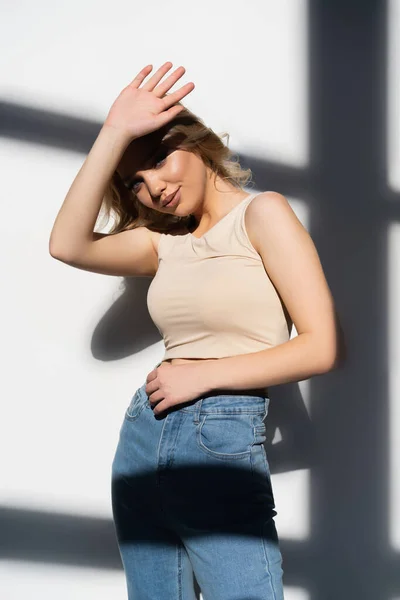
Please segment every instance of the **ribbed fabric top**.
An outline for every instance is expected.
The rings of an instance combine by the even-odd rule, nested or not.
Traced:
[[[250,202],[259,193],[251,193],[198,239],[190,233],[183,235],[161,234],[158,252],[159,268],[148,289],[147,301],[149,313],[164,340],[165,350],[163,360],[175,358],[220,358],[259,351],[285,342],[290,338],[291,319],[285,312],[281,301],[264,267],[261,257],[250,242],[245,226],[245,211]]]

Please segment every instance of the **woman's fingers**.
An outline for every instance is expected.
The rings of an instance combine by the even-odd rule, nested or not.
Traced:
[[[165,110],[172,106],[179,101],[190,92],[194,89],[195,85],[193,82],[188,82],[178,90],[162,98],[164,105],[164,110]]]
[[[167,91],[178,81],[178,79],[182,77],[185,72],[185,68],[182,66],[180,66],[161,83],[154,89],[154,93],[158,98],[162,98]]]
[[[185,72],[185,68],[182,66],[178,67],[173,73],[168,76],[166,80],[161,83],[159,83],[164,75],[169,71],[172,66],[172,63],[168,61],[157,70],[154,74],[140,89],[148,91],[154,91],[155,96],[162,98],[173,85],[182,77]],[[165,106],[167,108],[183,98],[188,93],[193,89],[194,85],[192,82],[184,86],[179,90],[168,96],[168,100]],[[132,87],[138,88],[145,78],[152,71],[152,65],[146,65],[138,74],[129,85]]]
[[[141,88],[147,91],[152,91],[162,78],[170,69],[172,67],[172,63],[168,61],[168,62],[164,63]]]
[[[133,87],[138,88],[147,75],[152,71],[153,65],[148,65],[142,69],[134,79],[130,82],[129,86]]]

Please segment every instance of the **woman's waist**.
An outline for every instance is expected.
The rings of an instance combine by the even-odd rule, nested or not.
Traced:
[[[268,397],[268,388],[266,387],[264,388],[253,388],[237,390],[227,389],[222,388],[214,389],[202,395],[203,398],[219,395],[224,395],[247,396],[247,395],[256,396]],[[204,361],[219,360],[214,358],[173,358],[171,359],[167,359],[157,364],[157,366],[161,365],[164,362],[174,365],[185,364],[192,363],[198,361]]]

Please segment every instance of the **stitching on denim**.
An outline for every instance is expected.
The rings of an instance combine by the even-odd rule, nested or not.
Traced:
[[[139,416],[143,410],[145,406],[145,404],[142,399],[143,404],[142,402],[141,406],[138,401],[133,404],[133,407],[136,412],[132,413],[129,412],[130,407],[131,409],[132,401],[130,404],[128,408],[125,413],[125,418],[130,421],[132,422],[136,420]]]
[[[181,417],[177,424],[175,439],[172,445],[172,447],[169,465],[171,468],[174,464],[175,456],[178,444],[178,442],[179,434],[183,424],[183,421]]]
[[[262,456],[263,462],[265,469],[266,474],[271,485],[271,477],[269,463],[267,457],[266,451],[263,443],[261,448],[262,452]]]
[[[179,600],[183,600],[182,583],[182,549],[181,545],[177,542],[178,563],[178,598]]]
[[[159,483],[159,475],[160,459],[160,455],[161,445],[163,437],[164,429],[167,421],[168,415],[167,416],[164,420],[164,421],[160,436],[157,451],[157,480]]]
[[[255,445],[256,441],[257,432],[256,431],[256,427],[254,423],[255,417],[253,416],[251,421],[252,423],[253,436],[253,440],[250,449],[250,462],[252,475],[254,472],[254,464],[253,449]]]
[[[200,415],[209,414],[250,414],[255,415],[259,414],[260,415],[264,414],[264,411],[260,411],[260,409],[247,409],[236,407],[238,408],[225,408],[215,409],[205,408],[200,411]],[[183,407],[181,410],[185,412],[194,412],[194,409],[189,407]]]
[[[270,567],[270,563],[268,558],[266,546],[265,541],[265,527],[268,522],[269,521],[265,521],[262,526],[262,543],[264,551],[264,555],[266,560],[267,565],[267,569],[269,576],[271,588],[273,595],[273,600],[276,600],[277,596],[276,597],[276,592],[274,587],[273,580]]]
[[[135,406],[137,401],[136,398],[137,400],[138,391],[136,391],[133,395],[130,400],[127,408],[125,412],[127,413],[125,414],[129,414],[129,409],[132,407],[130,406]]]

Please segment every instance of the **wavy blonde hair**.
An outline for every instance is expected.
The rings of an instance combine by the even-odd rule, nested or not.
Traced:
[[[232,183],[236,187],[241,190],[252,178],[251,169],[242,169],[238,161],[231,158],[235,156],[224,142],[222,138],[226,137],[229,144],[229,133],[218,135],[210,128],[206,126],[202,120],[185,107],[179,114],[166,125],[156,131],[144,136],[150,140],[154,137],[157,141],[175,149],[178,147],[196,153],[211,170],[217,176]],[[116,170],[110,180],[105,192],[101,209],[102,219],[107,225],[111,217],[115,221],[108,233],[112,234],[142,226],[158,232],[177,232],[190,230],[196,223],[193,215],[179,216],[162,213],[147,207],[141,203],[134,192],[126,187]],[[175,103],[184,106],[181,102]]]

